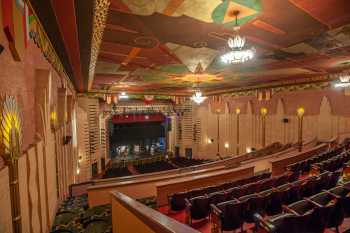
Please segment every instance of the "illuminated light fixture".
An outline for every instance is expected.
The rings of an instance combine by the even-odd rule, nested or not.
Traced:
[[[334,85],[336,88],[349,87],[350,87],[350,75],[348,74],[344,74],[339,77],[340,82],[339,82]]]
[[[112,98],[112,102],[115,104],[119,103],[118,102],[118,96],[116,95],[115,94]]]
[[[76,172],[79,176],[80,172],[80,170],[81,169],[77,168]]]
[[[237,19],[240,12],[238,11],[234,11],[233,14],[235,15],[236,19],[236,25],[234,28],[235,32],[236,30],[236,36],[235,34],[234,38],[229,38],[228,41],[228,45],[231,50],[223,55],[221,57],[222,62],[229,64],[236,64],[243,63],[250,60],[254,57],[256,51],[255,48],[245,48],[246,39],[238,34],[239,27],[238,23],[238,19]]]
[[[266,116],[266,115],[268,112],[267,108],[263,107],[260,109],[261,115]]]
[[[299,107],[297,110],[297,114],[300,118],[301,117],[304,115],[305,111],[306,110],[302,107]]]
[[[196,90],[194,94],[191,96],[191,100],[197,104],[199,105],[200,104],[208,97],[203,96],[201,91],[200,90]]]
[[[130,97],[125,93],[127,92],[121,92],[120,96],[119,94],[119,99],[127,99]]]
[[[207,140],[208,144],[212,144],[213,143],[213,139],[209,139]]]
[[[108,95],[106,97],[106,102],[109,106],[112,102],[112,96]]]
[[[246,150],[247,153],[251,153],[252,151],[253,150],[249,147],[247,147]]]
[[[224,145],[224,146],[226,149],[229,148],[229,143],[226,142]]]
[[[235,113],[236,111],[236,113],[238,116],[241,112],[240,108],[236,108]]]

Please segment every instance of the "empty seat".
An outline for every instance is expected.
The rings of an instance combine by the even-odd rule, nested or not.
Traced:
[[[264,197],[260,196],[257,194],[249,194],[251,195],[247,195],[240,198],[238,200],[245,204],[244,218],[245,222],[252,223],[254,222],[254,214],[258,213],[261,214],[264,212],[265,208],[265,204]]]
[[[242,228],[244,220],[243,220],[244,204],[236,199],[233,200],[221,203],[217,205],[211,205],[212,211],[212,226],[215,227],[219,228],[220,231],[233,231],[239,228]],[[215,232],[215,230],[211,232]]]
[[[184,210],[186,206],[186,204],[185,199],[189,197],[189,193],[185,192],[178,192],[180,193],[176,193],[171,196],[169,201],[171,210],[176,211]]]
[[[198,196],[200,197],[191,198],[190,200],[186,199],[186,206],[187,214],[189,218],[189,223],[192,224],[192,220],[198,220],[203,219],[208,217],[210,212],[210,206],[209,197],[207,196]]]
[[[343,222],[344,218],[344,214],[343,205],[341,198],[336,198],[332,195],[326,192],[322,192],[320,193],[315,195],[309,198],[309,200],[322,207],[326,207],[331,208],[330,213],[326,222],[327,224],[326,223],[327,228],[336,228],[336,231],[339,232],[339,227]]]
[[[227,200],[227,196],[225,192],[223,191],[219,191],[221,192],[215,192],[208,195],[210,204],[217,204],[223,202],[225,202]]]

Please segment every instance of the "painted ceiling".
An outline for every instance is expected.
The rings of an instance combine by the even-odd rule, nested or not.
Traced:
[[[191,0],[111,0],[110,8],[98,59],[93,85],[93,89],[117,91],[125,90],[129,92],[186,94],[192,92],[195,84],[203,90],[208,92],[243,86],[257,85],[261,83],[274,82],[319,76],[341,69],[350,64],[350,5],[347,0]],[[238,23],[242,26],[239,33],[247,38],[248,46],[256,47],[257,53],[255,59],[244,64],[231,65],[223,64],[219,58],[228,48],[226,40],[234,35],[234,10],[240,10]],[[195,71],[199,63],[203,71],[198,76]]]
[[[72,0],[29,0],[45,29],[68,75],[79,92],[114,92],[125,91],[143,94],[191,94],[195,85],[208,94],[223,92],[237,88],[315,79],[350,67],[350,7],[349,0],[110,0],[107,21],[98,55],[95,72],[91,81],[90,69],[92,62],[93,21],[95,0],[76,1]],[[232,11],[240,10],[238,21],[241,27],[239,33],[247,38],[247,46],[256,48],[256,55],[254,59],[243,64],[229,65],[221,63],[220,56],[228,50],[227,39],[234,35],[235,16]]]

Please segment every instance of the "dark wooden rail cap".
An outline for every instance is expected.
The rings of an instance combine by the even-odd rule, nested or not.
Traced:
[[[151,229],[158,233],[200,233],[200,232],[188,226],[168,217],[165,215],[157,211],[146,206],[131,198],[126,195],[116,191],[112,192],[112,197],[117,201],[123,206],[131,212]]]

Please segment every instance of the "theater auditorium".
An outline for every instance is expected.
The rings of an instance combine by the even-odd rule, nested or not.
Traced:
[[[350,0],[0,0],[0,233],[350,233]]]

